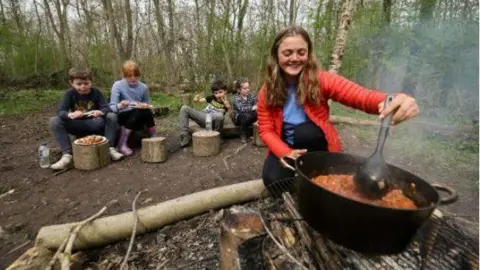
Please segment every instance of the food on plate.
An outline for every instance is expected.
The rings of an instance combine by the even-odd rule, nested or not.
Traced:
[[[320,175],[313,178],[312,181],[316,184],[330,191],[347,198],[365,203],[369,203],[375,205],[393,208],[410,209],[417,209],[417,208],[413,201],[404,195],[401,189],[392,189],[380,199],[369,199],[357,190],[353,179],[353,175],[339,174],[332,174],[330,175]]]
[[[79,145],[93,145],[101,143],[106,140],[105,139],[103,136],[94,135],[90,135],[76,140],[75,143]]]

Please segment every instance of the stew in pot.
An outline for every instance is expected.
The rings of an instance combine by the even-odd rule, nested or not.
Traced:
[[[330,191],[347,198],[365,203],[368,203],[380,206],[405,209],[417,209],[417,208],[413,201],[406,197],[400,189],[392,189],[380,199],[369,199],[357,190],[353,179],[353,175],[337,174],[339,175],[334,174],[330,175],[321,175],[313,178],[312,181],[316,184]]]

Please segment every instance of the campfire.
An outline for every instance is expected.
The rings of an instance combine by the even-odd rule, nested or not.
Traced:
[[[399,254],[379,256],[370,256],[347,249],[332,242],[310,228],[299,214],[294,193],[291,193],[291,180],[286,180],[272,187],[274,196],[264,200],[254,214],[253,208],[233,207],[227,211],[222,223],[220,242],[220,269],[355,269],[479,269],[478,262],[478,238],[467,235],[447,217],[437,210],[421,229],[406,250]]]

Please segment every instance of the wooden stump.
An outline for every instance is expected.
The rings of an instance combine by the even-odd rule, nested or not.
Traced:
[[[255,122],[253,125],[253,144],[260,147],[264,147],[265,146],[259,135],[259,131],[258,122]]]
[[[167,157],[166,156],[165,138],[163,137],[151,137],[153,138],[148,138],[142,139],[142,144],[141,157],[142,161],[152,163],[157,163],[166,161]]]
[[[109,143],[107,139],[103,142],[98,144],[92,145],[79,145],[74,142],[72,145],[73,159],[75,168],[81,170],[93,170],[101,168],[109,164],[110,163],[109,148]]]
[[[264,227],[258,214],[254,209],[241,206],[234,206],[227,210],[225,216],[221,222],[220,243],[220,252],[219,269],[224,270],[240,270],[239,255],[239,247],[248,240],[264,234]]]
[[[192,107],[192,98],[191,94],[182,94],[180,95],[181,103],[182,105],[186,105]]]
[[[210,156],[217,155],[220,151],[220,132],[215,131],[200,130],[192,134],[193,148],[193,156]]]

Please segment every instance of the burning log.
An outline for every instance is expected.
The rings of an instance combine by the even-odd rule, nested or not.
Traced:
[[[201,156],[206,157],[216,155],[220,152],[220,133],[216,131],[209,131],[203,130],[192,133],[193,149],[193,156]]]
[[[142,161],[152,163],[157,163],[166,161],[167,157],[166,156],[166,150],[165,143],[166,141],[164,137],[151,137],[153,138],[148,138],[142,139],[142,144],[141,157]]]
[[[239,247],[248,240],[263,235],[264,233],[264,227],[257,212],[253,209],[241,206],[235,206],[228,209],[221,223],[220,244],[220,260],[219,269],[224,270],[231,270],[240,269]]]

